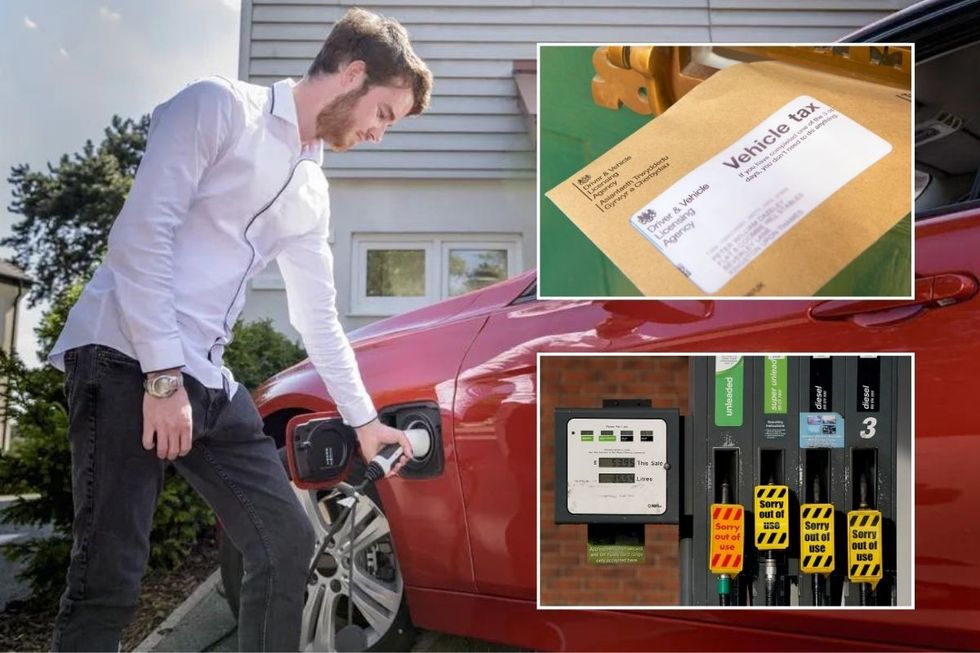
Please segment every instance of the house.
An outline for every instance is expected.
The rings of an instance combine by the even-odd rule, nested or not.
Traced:
[[[24,295],[32,280],[21,270],[16,266],[8,261],[0,260],[0,315],[2,315],[2,324],[0,324],[0,347],[5,354],[12,354],[16,348],[16,335],[19,313],[19,301]],[[0,378],[0,453],[9,449],[12,437],[10,421],[5,417],[6,409],[6,383]]]
[[[533,115],[535,104],[533,76],[537,42],[640,43],[725,41],[760,42],[828,42],[912,3],[906,0],[605,0],[362,0],[242,0],[239,78],[266,86],[283,77],[301,78],[333,23],[355,4],[399,19],[409,31],[418,53],[431,66],[436,80],[431,108],[424,116],[405,119],[391,129],[382,144],[327,156],[324,168],[331,185],[332,241],[340,318],[348,329],[420,306],[511,276],[536,265],[536,201]],[[275,327],[296,338],[288,322],[282,281],[274,264],[250,284],[245,319],[272,317]]]

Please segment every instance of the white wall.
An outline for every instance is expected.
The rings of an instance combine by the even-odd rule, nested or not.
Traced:
[[[519,272],[535,267],[535,183],[528,179],[405,180],[333,179],[331,183],[331,228],[335,275],[338,291],[338,306],[345,328],[355,328],[378,318],[351,315],[352,263],[352,244],[355,233],[445,234],[485,234],[516,235],[521,239]],[[272,317],[276,327],[294,338],[299,337],[289,325],[284,293],[276,283],[278,272],[271,266],[252,285],[243,315],[248,320]]]
[[[243,0],[239,77],[265,86],[283,77],[301,78],[334,23],[350,6],[362,6],[399,19],[409,31],[417,51],[430,66],[436,78],[431,108],[425,115],[401,121],[387,134],[382,145],[340,154],[329,153],[324,166],[332,187],[335,271],[339,291],[338,305],[344,325],[351,329],[377,318],[351,314],[351,245],[354,232],[433,233],[499,232],[521,234],[521,270],[536,266],[534,150],[518,103],[513,61],[536,57],[536,42],[701,42],[706,41],[817,42],[834,40],[913,2],[909,0],[354,0]],[[286,302],[274,269],[252,286],[244,315],[248,319],[272,317],[277,327],[296,337],[287,324]]]
[[[602,0],[243,0],[240,78],[266,85],[286,76],[301,77],[334,23],[352,6],[361,6],[396,18],[406,27],[420,56],[430,65],[435,77],[432,106],[424,116],[402,121],[391,130],[383,147],[365,148],[339,156],[328,155],[326,166],[332,177],[454,177],[489,178],[534,176],[533,148],[527,136],[512,73],[514,60],[536,58],[536,42],[645,43],[728,41],[826,42],[834,40],[909,4],[909,0]]]
[[[15,310],[15,301],[18,295],[18,290],[17,286],[8,285],[7,283],[0,282],[0,316],[2,316],[2,326],[0,326],[0,346],[4,352],[10,353],[12,351],[15,335],[13,331],[13,322]]]
[[[16,302],[19,288],[0,281],[0,316],[3,320],[0,324],[0,346],[5,353],[11,353],[14,349],[16,338],[14,327],[14,317],[16,310]],[[10,429],[11,425],[6,419],[0,418],[0,452],[4,451],[10,446]],[[0,378],[0,410],[5,410],[5,385]]]

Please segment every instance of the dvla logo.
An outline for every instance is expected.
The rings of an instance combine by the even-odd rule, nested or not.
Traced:
[[[653,221],[657,218],[657,214],[655,210],[649,209],[642,212],[637,216],[637,220],[644,225],[648,224]]]

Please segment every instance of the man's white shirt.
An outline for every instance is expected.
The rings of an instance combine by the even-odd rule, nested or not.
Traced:
[[[210,388],[226,387],[232,397],[238,387],[221,356],[245,301],[247,282],[275,258],[285,281],[290,321],[301,335],[309,356],[344,418],[355,427],[374,419],[376,410],[362,382],[354,355],[338,319],[331,252],[328,243],[329,213],[328,185],[322,171],[323,144],[304,148],[300,141],[291,79],[266,87],[215,77],[193,83],[153,111],[145,153],[130,193],[111,230],[107,255],[71,311],[64,329],[48,358],[58,368],[64,370],[64,351],[88,344],[103,344],[138,359],[144,372],[180,368]]]

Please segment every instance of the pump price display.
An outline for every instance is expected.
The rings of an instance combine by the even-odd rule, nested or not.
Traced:
[[[801,572],[806,573],[830,574],[834,569],[834,508],[832,504],[816,503],[800,505],[800,556]]]
[[[569,419],[566,429],[567,457],[567,498],[568,512],[572,514],[631,515],[661,515],[667,512],[667,423],[664,419],[646,418],[576,418]]]
[[[737,504],[711,504],[710,508],[711,520],[711,539],[709,561],[710,571],[715,574],[726,574],[737,575],[742,571],[743,563],[744,537],[744,511],[742,506]]]
[[[853,510],[848,513],[847,521],[848,525],[848,577],[851,582],[858,583],[870,583],[874,589],[882,578],[882,520],[880,511],[874,510]]]
[[[598,475],[598,483],[635,483],[635,474],[617,473],[602,473]]]
[[[598,460],[598,467],[602,468],[615,467],[635,467],[635,458],[604,458],[600,457]]]
[[[758,550],[783,549],[789,548],[789,526],[788,522],[789,504],[789,494],[787,486],[779,485],[760,485],[755,488],[754,498],[755,520],[756,546]]]

